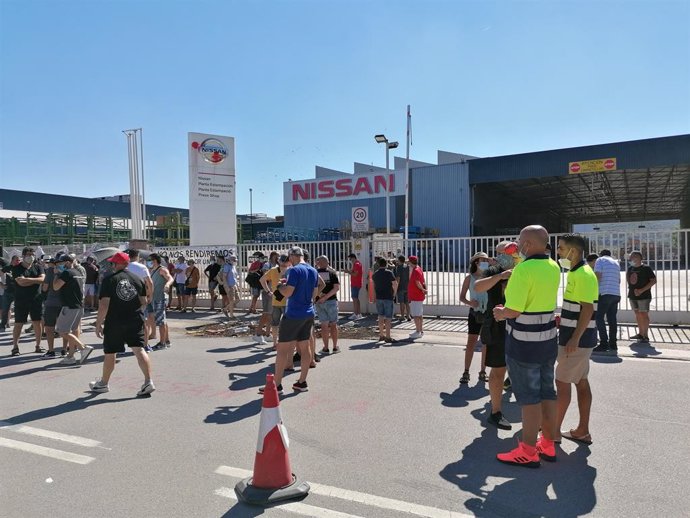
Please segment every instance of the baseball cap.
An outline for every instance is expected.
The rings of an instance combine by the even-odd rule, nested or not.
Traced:
[[[55,264],[56,262],[55,258],[51,256],[48,256],[44,257],[44,262],[47,264]]]
[[[505,254],[512,255],[518,253],[518,247],[517,243],[511,242],[505,246],[504,251]]]
[[[348,258],[356,258],[356,254],[352,253],[351,252],[348,256]]]
[[[288,255],[303,256],[304,256],[304,252],[302,248],[298,247],[293,247],[288,251]]]
[[[66,253],[59,253],[55,256],[54,261],[55,263],[62,262],[70,261],[71,260],[68,254]]]
[[[416,263],[418,262],[418,257],[414,255],[411,255],[408,257],[409,261]]]
[[[118,252],[108,259],[108,263],[109,262],[117,264],[128,264],[130,261],[129,255],[125,253],[122,252]]]

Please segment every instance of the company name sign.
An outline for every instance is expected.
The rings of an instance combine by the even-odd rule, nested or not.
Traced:
[[[347,200],[359,200],[386,196],[387,192],[391,196],[404,195],[404,172],[392,172],[367,175],[354,175],[350,177],[338,177],[304,181],[290,182],[284,182],[284,201],[286,205]]]

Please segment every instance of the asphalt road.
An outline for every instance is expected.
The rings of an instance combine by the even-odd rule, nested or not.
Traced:
[[[593,446],[587,447],[564,441],[557,463],[532,470],[502,465],[494,459],[495,453],[513,447],[519,427],[519,408],[510,401],[504,412],[515,425],[510,433],[486,426],[488,393],[483,384],[477,384],[475,363],[470,386],[458,386],[463,352],[463,334],[428,335],[421,344],[380,347],[364,341],[343,341],[344,353],[326,358],[309,375],[310,392],[285,395],[280,406],[290,437],[290,455],[294,473],[315,485],[315,491],[298,505],[264,510],[239,504],[229,497],[239,477],[253,466],[261,405],[257,389],[272,369],[273,354],[240,338],[188,338],[176,329],[172,349],[152,354],[157,390],[148,400],[133,397],[143,380],[133,357],[124,355],[118,363],[108,394],[90,395],[87,382],[100,375],[102,355],[98,349],[83,367],[59,367],[32,354],[9,358],[8,334],[0,335],[0,511],[1,517],[89,517],[356,516],[390,518],[404,516],[566,517],[585,516],[686,516],[690,507],[688,426],[690,422],[690,364],[680,350],[672,360],[632,357],[629,350],[623,358],[595,357],[590,377],[595,396],[592,418]],[[566,416],[566,425],[575,425],[576,414]],[[98,343],[93,333],[87,333],[87,343]],[[27,340],[22,350],[33,349]]]

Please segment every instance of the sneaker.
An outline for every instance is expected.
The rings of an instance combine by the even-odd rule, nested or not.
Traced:
[[[459,381],[462,384],[468,384],[470,380],[470,375],[468,371],[464,371]]]
[[[166,349],[166,345],[160,342],[151,348],[151,349],[155,351],[162,350]]]
[[[52,358],[56,357],[56,353],[53,349],[52,351],[48,351],[41,357],[46,358]]]
[[[338,347],[334,347],[334,350],[333,348],[332,354],[337,354],[341,352],[341,349]]]
[[[190,311],[192,313],[196,313],[196,312],[195,308],[191,308]]]
[[[409,335],[409,339],[413,340],[415,339],[422,338],[423,336],[423,332],[421,332],[415,331]]]
[[[362,314],[356,314],[354,320],[364,319],[362,318],[364,318]]]
[[[151,346],[147,345],[144,347],[144,351],[148,353],[152,352],[153,350]]]
[[[264,345],[268,343],[265,337],[266,336],[261,335],[259,336],[260,340],[260,342],[263,346]]]
[[[77,360],[72,356],[65,356],[65,357],[61,359],[58,363],[61,365],[75,365],[77,364]]]
[[[611,343],[609,346],[608,350],[614,353],[617,353],[617,344],[615,343]]]
[[[303,392],[307,391],[308,390],[308,386],[306,381],[300,382],[299,381],[294,383],[292,387],[294,391]]]
[[[80,351],[80,358],[79,363],[82,364],[85,362],[94,349],[92,346],[91,346],[86,345],[85,348]]]
[[[397,343],[397,340],[396,340],[392,338],[386,338],[385,337],[384,342],[388,344],[392,344]]]
[[[155,391],[155,387],[152,381],[148,381],[143,384],[141,388],[137,393],[136,396],[139,397],[150,394],[154,391]]]
[[[602,343],[593,348],[593,352],[598,353],[604,353],[609,351],[609,348],[607,344]]]
[[[506,419],[500,411],[499,412],[493,413],[488,417],[487,422],[495,426],[500,429],[507,430],[511,430],[512,426]]]
[[[170,340],[168,340],[170,339],[166,340],[165,345],[169,347],[171,344]]]
[[[643,335],[642,335],[638,333],[638,334],[629,338],[632,340],[642,340],[644,338]]]
[[[406,319],[408,322],[412,320],[410,316],[407,316]]]
[[[325,356],[330,354],[330,351],[331,350],[323,348],[319,353],[319,355]]]
[[[283,395],[283,388],[282,384],[278,384],[276,388],[277,388],[277,392],[279,395]],[[264,394],[265,390],[265,386],[258,388],[259,395],[260,394]],[[288,370],[290,369],[285,369]]]
[[[512,386],[512,384],[510,378],[506,378],[504,382],[503,387],[504,391],[508,391],[511,390]]]
[[[519,441],[518,447],[507,453],[497,454],[496,458],[501,462],[524,467],[535,468],[540,467],[540,458],[535,447],[534,449],[534,453],[529,453],[526,449],[530,447]]]
[[[67,350],[64,348],[62,348],[60,352],[60,355],[63,357],[67,355]]]
[[[223,313],[225,317],[229,318],[229,316],[228,312],[224,307],[222,310],[222,314]]]
[[[90,390],[93,392],[102,393],[108,392],[109,388],[108,384],[104,383],[103,383],[101,379],[99,379],[89,383]]]
[[[551,462],[556,462],[556,454],[555,445],[554,441],[550,441],[546,439],[541,435],[536,442],[536,447],[538,455],[546,461]]]
[[[640,342],[647,343],[649,343],[649,337],[647,336],[642,336],[642,339],[641,337]]]
[[[348,316],[348,320],[355,320],[357,319],[357,315],[353,313],[349,318]]]

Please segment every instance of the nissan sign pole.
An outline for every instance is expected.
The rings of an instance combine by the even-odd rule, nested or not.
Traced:
[[[404,234],[405,246],[407,247],[409,220],[409,160],[411,140],[411,120],[410,105],[407,105],[407,131],[406,154],[405,181],[405,201]]]

